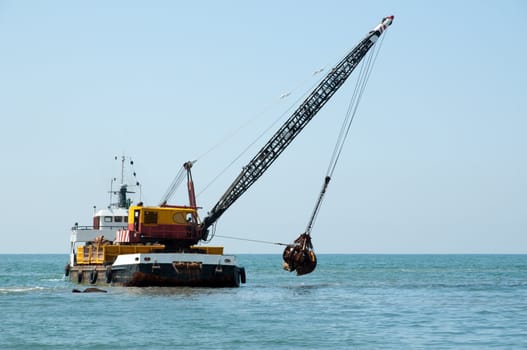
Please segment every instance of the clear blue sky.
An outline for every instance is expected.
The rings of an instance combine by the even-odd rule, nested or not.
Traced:
[[[107,206],[110,178],[119,174],[113,156],[124,154],[134,157],[136,174],[143,185],[142,198],[147,204],[157,204],[183,162],[196,158],[251,119],[250,125],[196,163],[194,176],[198,193],[250,142],[308,88],[313,70],[333,65],[385,16],[396,15],[386,37],[313,234],[315,249],[321,253],[527,253],[527,86],[525,23],[527,1],[504,1],[386,1],[364,2],[342,1],[206,1],[185,2],[167,1],[0,1],[0,130],[1,236],[0,253],[67,253],[71,224],[91,224],[92,206]],[[305,229],[321,184],[335,139],[355,82],[351,79],[272,167],[219,221],[217,234],[288,243]],[[203,217],[259,147],[255,147],[198,198]],[[235,253],[281,253],[280,247],[217,238],[214,242]],[[294,91],[287,100],[277,98],[285,91]],[[187,201],[181,193],[175,202]]]

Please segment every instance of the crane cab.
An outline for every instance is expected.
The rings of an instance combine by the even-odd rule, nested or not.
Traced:
[[[198,227],[198,222],[197,209],[192,207],[162,205],[164,206],[144,206],[138,205],[129,207],[128,220],[128,231],[131,242],[154,242],[165,243],[169,245],[182,246],[189,246],[198,242],[201,237]]]

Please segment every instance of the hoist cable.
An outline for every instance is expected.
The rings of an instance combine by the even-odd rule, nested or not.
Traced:
[[[365,63],[361,66],[356,84],[351,98],[348,107],[347,111],[338,136],[325,177],[323,186],[314,208],[306,229],[306,234],[309,236],[318,216],[327,188],[332,177],[341,154],[345,143],[350,131],[351,125],[355,116],[376,60],[384,39],[384,35],[377,48],[371,51],[367,58]]]
[[[350,103],[347,114],[349,115],[346,117],[341,130],[345,129],[344,137],[341,139],[341,143],[338,147],[338,151],[335,156],[333,161],[328,169],[327,176],[332,176],[346,140],[348,136],[351,126],[351,124],[356,114],[357,110],[370,77],[379,52],[382,46],[385,36],[382,36],[381,40],[378,46],[376,45],[369,56],[366,63],[366,67],[364,70],[364,75],[359,75],[358,85],[360,82],[360,87],[358,91],[358,95],[356,97],[356,101],[352,100]],[[337,144],[335,149],[337,151]]]
[[[250,239],[238,237],[231,236],[217,235],[215,236],[217,237],[231,239],[236,240],[253,242],[258,243],[270,244],[275,245],[287,246],[289,244],[284,243],[267,241],[261,240]]]
[[[344,125],[348,125],[349,121],[351,109],[355,103],[360,85],[361,78],[364,74],[365,63],[360,66],[359,74],[354,89],[351,99],[348,106],[347,112],[338,136],[326,174],[327,177],[332,173],[331,169],[332,165],[336,162],[336,159],[338,151],[338,145],[341,144],[345,136],[345,130]]]

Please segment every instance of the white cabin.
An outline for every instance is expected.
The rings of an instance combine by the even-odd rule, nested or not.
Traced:
[[[70,239],[71,249],[71,263],[74,263],[74,257],[77,247],[87,242],[93,242],[96,237],[103,236],[104,239],[112,242],[115,241],[117,230],[126,229],[128,224],[128,208],[115,208],[111,207],[106,209],[102,209],[96,212],[93,217],[93,226],[79,226],[77,223],[72,227]]]

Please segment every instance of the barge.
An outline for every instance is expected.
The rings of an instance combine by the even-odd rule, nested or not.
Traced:
[[[74,283],[101,286],[115,286],[138,287],[161,286],[218,287],[237,287],[246,280],[244,268],[239,266],[236,256],[223,254],[223,247],[218,246],[196,245],[203,236],[199,228],[200,222],[196,206],[176,206],[164,204],[159,206],[145,206],[140,202],[133,206],[128,196],[127,185],[121,182],[118,202],[96,212],[93,216],[93,225],[89,226],[74,225],[71,230],[70,241],[70,259],[65,268],[65,275]],[[195,204],[194,193],[189,163],[185,163],[188,174],[190,203]]]
[[[189,206],[168,206],[166,197],[159,206],[145,206],[140,202],[133,206],[127,196],[127,186],[121,181],[118,203],[94,214],[93,226],[87,227],[74,226],[71,235],[70,259],[65,272],[73,282],[97,285],[142,286],[179,286],[236,287],[245,282],[245,269],[239,266],[234,255],[223,255],[223,247],[213,247],[201,244],[208,241],[209,229],[213,228],[217,221],[267,170],[340,88],[366,55],[370,52],[366,65],[370,65],[374,51],[370,51],[387,28],[392,24],[394,16],[387,16],[372,30],[335,66],[328,73],[260,150],[244,167],[216,204],[203,220],[199,219],[191,172],[193,162],[184,163],[180,179],[186,170]],[[332,173],[339,157],[341,148],[336,147],[330,167],[324,181],[324,185],[307,228],[291,245],[287,245],[283,253],[284,267],[287,271],[296,271],[299,276],[310,273],[315,269],[317,262],[311,241],[310,233]],[[337,145],[342,145],[349,130],[349,124],[353,118],[346,117]],[[365,86],[359,76],[358,85]],[[363,74],[361,79],[366,79],[370,74]]]

